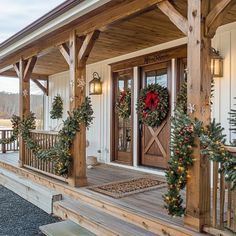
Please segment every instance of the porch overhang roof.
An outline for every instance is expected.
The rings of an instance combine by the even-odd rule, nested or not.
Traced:
[[[91,0],[87,1],[81,0],[69,0],[59,6],[23,30],[0,45],[0,75],[6,75],[11,76],[15,73],[12,64],[16,63],[20,58],[25,59],[37,55],[38,59],[35,67],[33,73],[37,77],[54,74],[63,71],[68,70],[68,66],[58,49],[58,46],[68,41],[70,32],[74,30],[78,36],[82,36],[94,30],[102,31],[98,40],[97,40],[88,60],[88,64],[123,55],[142,49],[184,37],[184,35],[169,19],[169,18],[158,9],[157,4],[164,0],[148,0],[144,2],[137,0],[118,1],[106,0]],[[187,14],[187,0],[179,0],[175,2],[175,7],[185,18]],[[225,18],[223,23],[226,24],[236,19],[236,3]]]
[[[112,0],[91,0],[87,1],[83,0],[69,0],[64,2],[49,12],[20,31],[5,41],[0,44],[0,58],[3,58],[19,49],[28,45],[34,41],[41,38],[46,35],[75,20],[81,17],[107,3]]]

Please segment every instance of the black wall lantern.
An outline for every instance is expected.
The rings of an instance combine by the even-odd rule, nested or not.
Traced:
[[[211,71],[212,77],[223,77],[223,59],[220,55],[219,51],[215,50],[217,49],[211,48]]]
[[[96,72],[93,73],[93,77],[92,81],[89,82],[89,94],[92,95],[101,95],[102,93],[102,84],[101,79],[98,73]]]

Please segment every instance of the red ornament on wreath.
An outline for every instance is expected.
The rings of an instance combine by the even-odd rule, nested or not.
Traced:
[[[169,110],[169,96],[167,88],[164,87],[158,84],[152,84],[141,90],[137,105],[137,112],[139,116],[139,119],[141,123],[146,125],[152,127],[152,128],[160,126],[161,124],[166,118],[168,114]]]

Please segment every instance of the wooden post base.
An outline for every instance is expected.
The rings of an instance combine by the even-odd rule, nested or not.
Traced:
[[[69,178],[68,183],[71,187],[84,187],[88,185],[87,177],[78,177],[76,178]]]
[[[185,227],[195,231],[198,232],[202,232],[203,228],[203,223],[201,219],[191,216],[187,214],[186,214],[184,218],[184,225]]]

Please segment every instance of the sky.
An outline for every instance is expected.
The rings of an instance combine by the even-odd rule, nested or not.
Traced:
[[[63,0],[0,0],[0,43],[7,39],[31,23],[36,20],[55,7],[65,1]],[[11,92],[15,93],[19,91],[18,80],[19,79],[11,78],[0,77],[0,91]],[[36,93],[40,93],[38,89],[35,85],[31,85],[31,92],[35,94]]]

